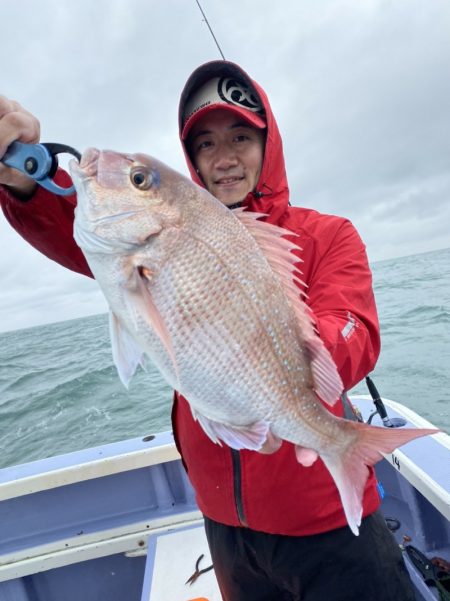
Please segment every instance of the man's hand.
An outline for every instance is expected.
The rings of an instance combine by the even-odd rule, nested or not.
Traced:
[[[13,193],[19,197],[26,198],[32,195],[36,187],[35,181],[17,170],[6,166],[1,163],[1,159],[10,144],[15,141],[19,141],[25,143],[38,143],[40,138],[40,124],[37,118],[27,111],[16,101],[0,96],[0,184],[10,187]]]

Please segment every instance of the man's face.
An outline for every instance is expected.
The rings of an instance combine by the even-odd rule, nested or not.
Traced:
[[[262,166],[264,151],[264,134],[262,130],[253,127],[237,115],[227,110],[218,109],[208,113],[194,125],[189,136],[189,143],[193,161],[207,189],[224,204],[228,206],[243,201],[249,192],[253,191],[258,181]]]

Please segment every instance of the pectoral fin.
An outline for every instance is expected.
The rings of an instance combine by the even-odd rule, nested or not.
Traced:
[[[141,318],[156,334],[170,357],[175,375],[178,381],[178,369],[174,350],[169,330],[160,312],[153,299],[149,285],[152,277],[152,272],[149,268],[142,266],[138,266],[136,274],[136,290],[131,291],[127,290],[124,295],[131,317],[134,322],[136,329],[139,327],[137,318]]]
[[[142,351],[126,329],[122,325],[112,311],[109,315],[109,325],[113,359],[120,378],[124,386],[128,388],[129,383],[136,370],[137,366],[142,363],[143,357]]]

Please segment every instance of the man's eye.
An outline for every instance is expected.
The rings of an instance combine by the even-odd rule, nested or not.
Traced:
[[[235,139],[236,142],[243,142],[249,140],[249,136],[245,135],[246,134],[242,134],[235,137]]]
[[[211,141],[202,141],[204,142],[200,142],[197,146],[197,151],[203,150],[210,147],[212,145]]]

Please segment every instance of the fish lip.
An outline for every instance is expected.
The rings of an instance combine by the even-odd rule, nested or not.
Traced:
[[[100,150],[91,147],[85,150],[82,155],[79,165],[79,169],[87,176],[93,176],[97,174],[98,161],[100,156]]]
[[[98,162],[101,152],[95,148],[89,148],[83,152],[79,163],[73,158],[69,163],[70,172],[73,179],[80,182],[96,176],[98,169]]]

